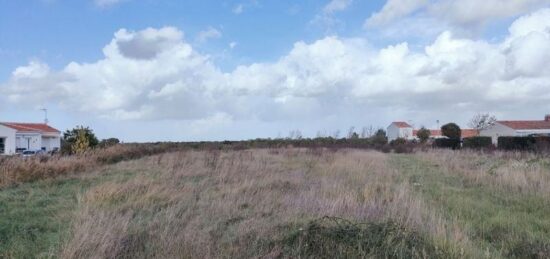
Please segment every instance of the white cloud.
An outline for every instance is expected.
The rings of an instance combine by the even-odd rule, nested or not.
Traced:
[[[232,10],[233,13],[236,14],[241,14],[244,10],[244,5],[242,4],[237,4]]]
[[[439,21],[464,28],[476,28],[483,25],[492,20],[517,16],[544,6],[550,5],[550,0],[525,0],[521,1],[515,0],[487,0],[483,1],[473,0],[388,0],[381,10],[373,14],[366,20],[365,25],[371,27],[388,25],[404,17],[410,16],[415,13],[420,13],[420,17],[433,17],[438,19]]]
[[[397,19],[407,15],[419,9],[427,4],[429,0],[388,0],[383,7],[381,11],[373,14],[366,20],[366,25],[371,26],[383,25],[393,21]]]
[[[380,116],[395,115],[395,110],[417,119],[427,112],[433,117],[461,112],[458,116],[468,116],[476,111],[494,111],[501,112],[534,109],[550,109],[550,95],[548,90],[550,58],[550,9],[544,9],[518,19],[510,26],[510,33],[500,42],[491,42],[461,38],[445,31],[420,51],[413,49],[405,42],[376,49],[363,39],[351,38],[327,37],[311,43],[296,42],[290,52],[275,62],[261,62],[237,67],[234,71],[224,73],[205,55],[197,52],[184,40],[183,33],[174,28],[149,29],[135,32],[122,29],[115,33],[113,40],[103,49],[105,58],[92,63],[71,63],[59,71],[52,70],[45,64],[34,62],[16,69],[10,80],[1,87],[2,95],[15,104],[38,103],[57,103],[66,109],[113,119],[184,120],[196,121],[197,125],[235,122],[245,120],[268,121],[297,121],[330,117],[340,117],[358,110],[376,110]]]
[[[333,31],[339,27],[343,26],[344,24],[343,22],[335,17],[335,13],[337,12],[346,10],[353,2],[352,0],[332,0],[324,6],[321,12],[316,15],[310,22],[310,24],[322,27],[325,31],[325,34],[333,34]]]
[[[201,42],[205,42],[211,39],[217,39],[222,37],[222,33],[218,30],[212,27],[208,27],[207,29],[198,33],[197,37],[197,41],[203,43]]]
[[[236,42],[230,42],[229,45],[230,49],[235,49],[233,48],[237,47],[238,43]]]
[[[332,0],[323,8],[323,12],[328,13],[333,13],[338,11],[342,11],[346,9],[351,5],[353,1],[351,0]]]
[[[124,1],[128,1],[126,0],[94,0],[94,4],[98,6],[99,7],[103,8],[115,5]]]

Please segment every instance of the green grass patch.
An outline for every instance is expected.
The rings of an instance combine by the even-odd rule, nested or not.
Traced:
[[[331,217],[323,217],[323,218],[312,221],[304,228],[297,231],[292,232],[286,240],[286,252],[288,257],[315,258],[452,258],[452,256],[439,249],[432,243],[428,237],[414,230],[408,229],[394,222],[381,222],[355,223],[344,219]]]
[[[129,178],[133,173],[116,171],[105,174],[96,174],[91,176],[43,180],[7,188],[0,189],[0,258],[39,258],[56,257],[60,244],[68,233],[73,213],[77,207],[77,195],[91,187],[106,181],[122,181]]]
[[[468,184],[467,180],[461,177],[459,173],[453,174],[443,173],[439,167],[422,160],[415,156],[394,155],[391,163],[402,172],[402,176],[417,184],[417,189],[433,208],[438,208],[440,213],[448,219],[456,221],[466,229],[472,239],[479,245],[481,250],[485,250],[491,252],[491,257],[550,258],[550,203],[542,197],[531,194],[508,192],[487,186]]]

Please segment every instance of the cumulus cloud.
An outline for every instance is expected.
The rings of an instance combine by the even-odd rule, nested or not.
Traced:
[[[205,42],[211,39],[217,39],[222,37],[222,33],[218,30],[212,27],[208,27],[207,29],[198,33],[197,37],[197,41],[200,42]]]
[[[34,62],[16,69],[9,80],[0,88],[12,103],[24,105],[27,101],[56,103],[68,109],[113,119],[183,119],[196,121],[199,126],[205,124],[226,124],[242,120],[268,121],[314,119],[348,113],[357,109],[376,109],[395,116],[395,111],[437,114],[450,114],[460,110],[462,115],[470,112],[537,107],[550,110],[550,72],[546,68],[550,66],[550,9],[544,9],[518,19],[510,26],[509,33],[500,43],[461,38],[448,31],[442,33],[433,41],[420,50],[413,49],[405,42],[375,49],[365,39],[355,38],[326,37],[311,43],[296,42],[290,52],[275,62],[262,62],[239,66],[230,72],[223,72],[204,54],[196,52],[185,40],[181,31],[171,27],[138,31],[120,30],[103,50],[105,58],[92,63],[71,63],[59,71],[52,70],[46,64]]]
[[[432,17],[452,25],[464,28],[477,27],[481,26],[491,20],[517,16],[544,6],[550,5],[550,0],[526,0],[522,1],[512,0],[488,0],[484,1],[472,0],[437,0],[433,1],[423,0],[388,0],[381,10],[373,14],[366,20],[365,25],[369,27],[379,26],[383,26],[399,20],[412,14],[416,13],[421,17]]]

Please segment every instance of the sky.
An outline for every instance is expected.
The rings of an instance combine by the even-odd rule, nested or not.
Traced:
[[[363,127],[384,128],[393,121],[405,121],[415,126],[437,127],[438,123],[455,122],[466,128],[469,119],[478,113],[490,113],[501,119],[541,119],[550,112],[550,0],[390,0],[386,1],[366,0],[209,0],[195,1],[173,0],[0,0],[0,121],[39,122],[44,120],[43,108],[47,108],[49,124],[63,131],[81,125],[91,127],[99,138],[117,137],[125,142],[223,140],[285,137],[298,129],[305,137],[346,135],[351,127],[360,132]]]

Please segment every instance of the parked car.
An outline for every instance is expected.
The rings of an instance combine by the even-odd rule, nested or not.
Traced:
[[[45,151],[41,150],[26,150],[21,153],[21,155],[24,157],[28,157],[40,155],[45,154]]]

